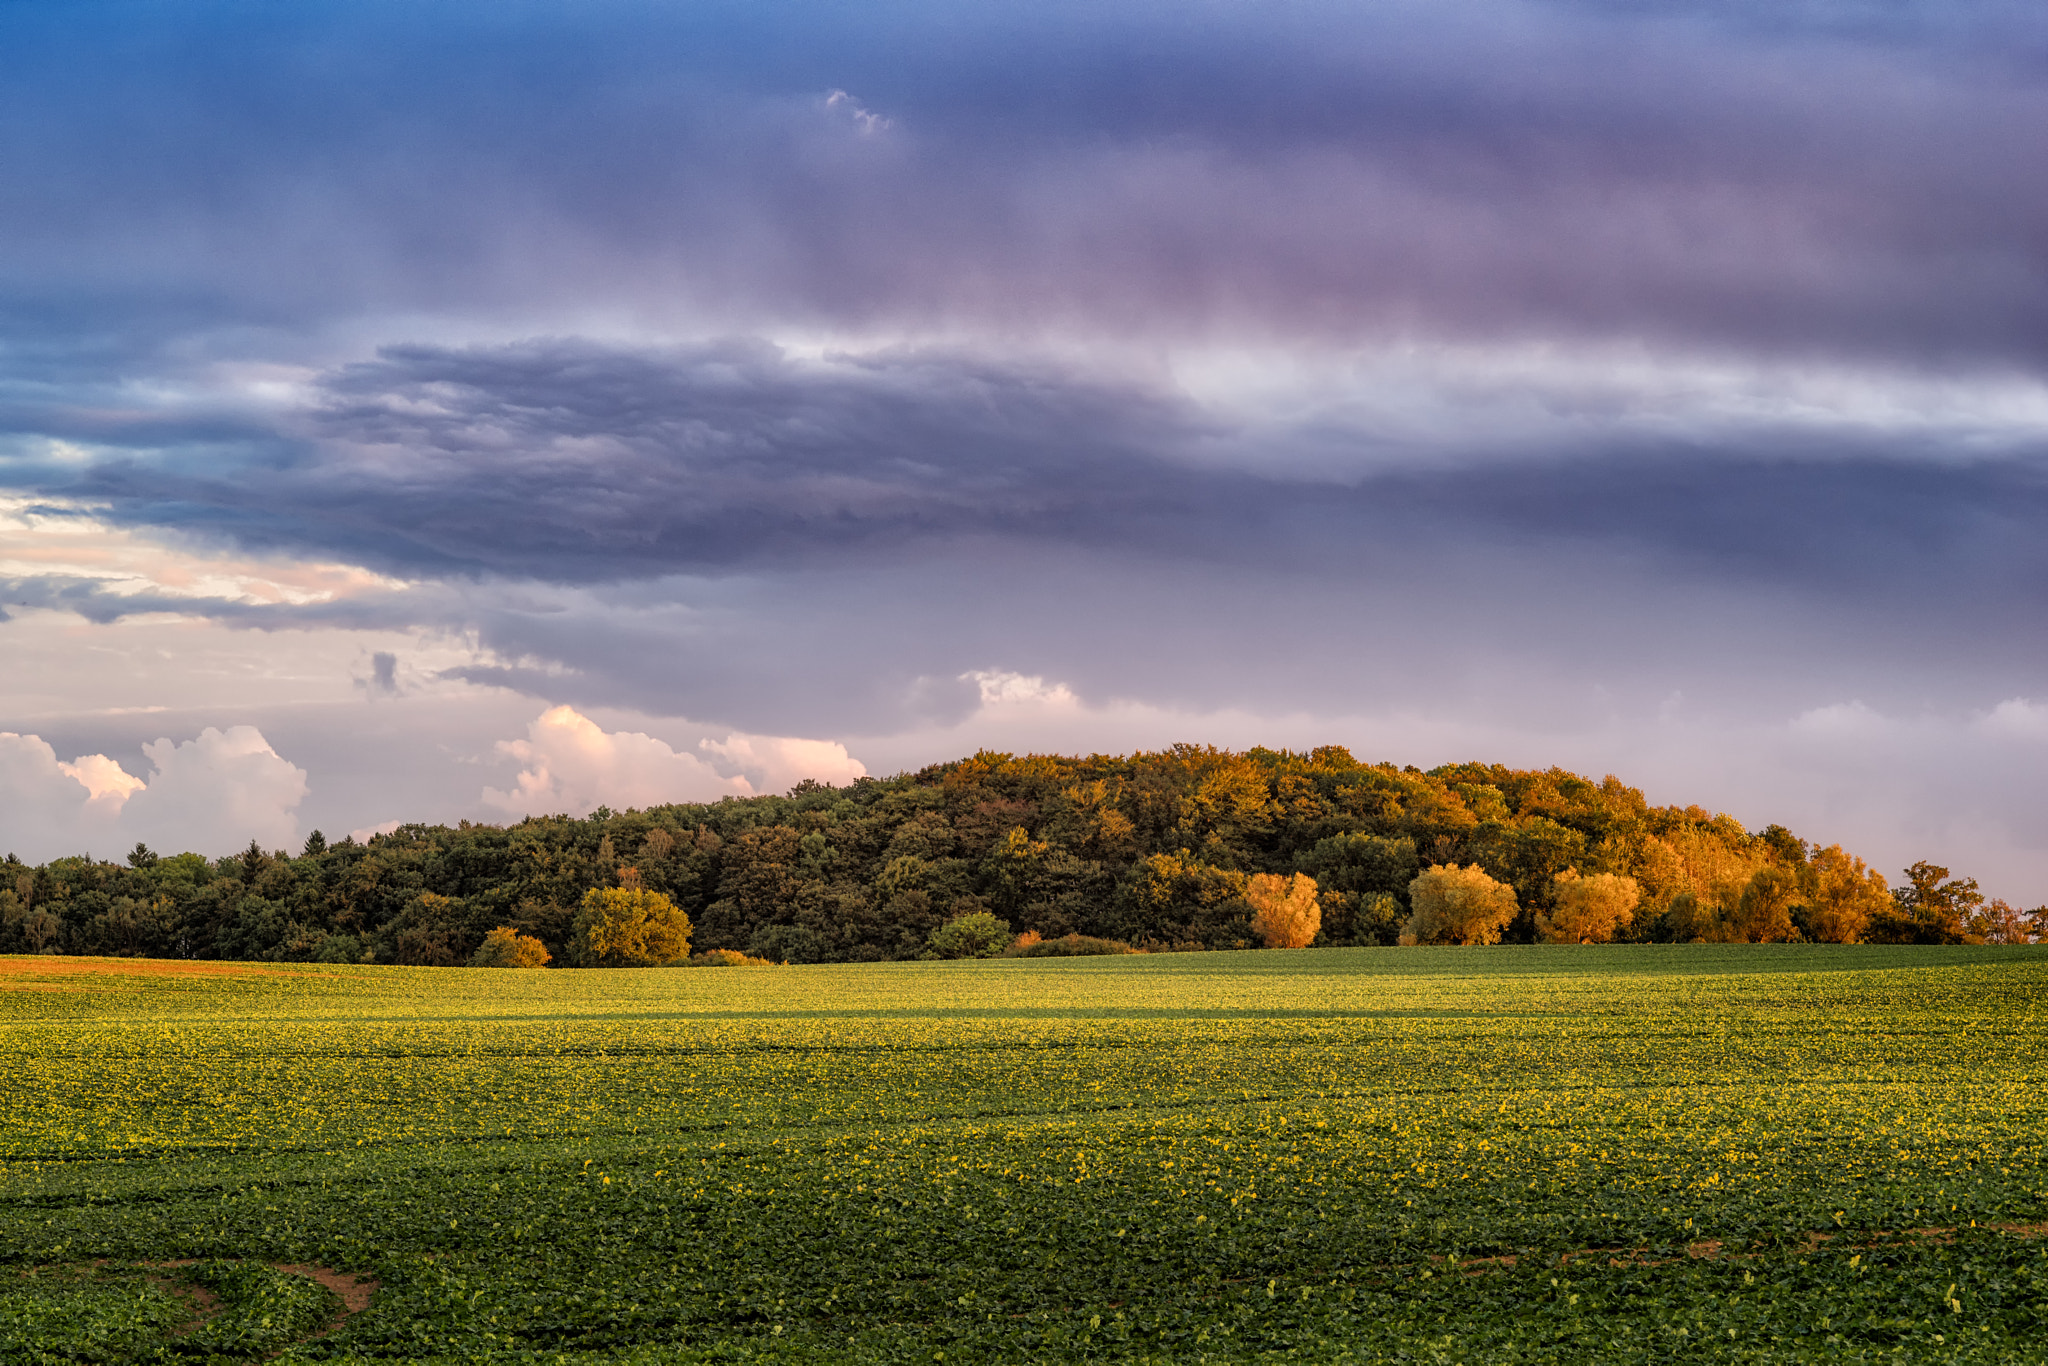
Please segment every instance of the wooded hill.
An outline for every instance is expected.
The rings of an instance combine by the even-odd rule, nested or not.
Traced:
[[[559,954],[585,892],[630,881],[670,896],[694,922],[693,948],[729,948],[791,962],[879,960],[925,956],[932,930],[954,917],[985,911],[1049,939],[1077,932],[1161,950],[1253,947],[1244,887],[1250,874],[1304,872],[1315,879],[1322,917],[1317,945],[1395,944],[1408,917],[1408,885],[1429,865],[1475,864],[1513,889],[1518,909],[1504,940],[1531,941],[1564,871],[1634,878],[1641,902],[1616,939],[1646,941],[1794,939],[1954,942],[2026,935],[2025,919],[1928,864],[1917,865],[1899,891],[1840,847],[1814,848],[1776,825],[1752,834],[1733,818],[1694,807],[1653,807],[1621,781],[1469,763],[1428,770],[1358,762],[1340,747],[1301,753],[1178,746],[1161,752],[1079,758],[984,753],[910,774],[831,787],[807,781],[786,795],[530,819],[514,825],[405,826],[362,843],[310,837],[299,855],[256,848],[219,860],[136,849],[124,864],[69,857],[32,869],[11,856],[0,884],[0,951],[443,965],[463,963],[494,926],[515,927]]]

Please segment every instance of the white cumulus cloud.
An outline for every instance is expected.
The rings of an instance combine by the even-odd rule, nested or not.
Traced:
[[[0,731],[0,847],[35,861],[88,851],[106,857],[140,840],[165,853],[192,851],[219,856],[253,839],[267,848],[290,847],[297,835],[296,810],[308,792],[306,773],[276,753],[259,729],[233,725],[224,730],[210,727],[182,744],[166,736],[141,747],[152,768],[148,779],[138,778],[105,754],[86,755],[61,763],[50,745],[38,736]]]
[[[621,809],[784,791],[807,777],[838,785],[865,775],[866,769],[837,742],[731,733],[726,739],[700,741],[705,757],[676,749],[663,740],[639,732],[607,730],[568,705],[550,708],[529,725],[527,739],[498,742],[497,751],[518,761],[521,767],[509,789],[484,788],[483,804],[512,817],[563,812],[582,815],[600,805]]]
[[[164,737],[142,747],[154,770],[145,785],[128,797],[118,819],[124,835],[147,842],[161,853],[187,849],[222,852],[253,839],[266,849],[292,846],[297,837],[296,809],[308,792],[307,773],[277,754],[258,729],[241,724],[222,730],[208,726],[194,740],[178,743]]]
[[[38,736],[0,731],[0,846],[27,859],[40,861],[56,851],[83,852],[87,840],[111,838],[111,822],[105,810],[88,810],[95,794],[58,759],[52,747]]]
[[[839,787],[866,775],[866,767],[837,742],[784,737],[731,734],[723,742],[707,739],[700,742],[702,749],[717,755],[739,771],[739,781],[753,792],[782,793],[807,778]]]
[[[695,755],[677,752],[663,741],[638,732],[609,732],[569,706],[555,706],[531,722],[527,739],[498,742],[498,750],[522,765],[509,791],[486,787],[481,797],[485,804],[513,817],[564,812],[581,815],[602,804],[624,809],[676,802],[712,800],[728,795],[747,795],[749,788],[743,779],[726,777]]]

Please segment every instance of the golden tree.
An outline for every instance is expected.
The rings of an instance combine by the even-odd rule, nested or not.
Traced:
[[[1264,941],[1268,948],[1302,948],[1312,942],[1321,926],[1321,913],[1315,880],[1298,872],[1290,879],[1270,874],[1254,875],[1247,880],[1245,896],[1255,911],[1250,926]]]
[[[592,888],[585,896],[571,927],[568,957],[576,967],[622,967],[677,964],[689,957],[690,918],[664,894],[637,888]]]
[[[1409,885],[1411,914],[1399,941],[1403,944],[1495,945],[1519,908],[1512,888],[1487,875],[1477,863],[1468,867],[1436,864],[1418,875]]]
[[[518,932],[510,927],[500,926],[490,931],[468,963],[473,967],[523,968],[541,968],[553,957],[539,939]]]
[[[1824,943],[1860,943],[1873,916],[1891,910],[1894,904],[1884,875],[1868,868],[1862,859],[1845,852],[1839,844],[1815,850],[1810,861],[1815,874],[1815,886],[1811,895],[1808,923],[1814,938]]]
[[[1552,882],[1553,908],[1536,916],[1537,933],[1545,942],[1583,944],[1610,942],[1618,928],[1629,925],[1640,899],[1640,888],[1633,878],[1606,873],[1583,875],[1573,868],[1557,874]]]
[[[1724,915],[1740,942],[1763,943],[1795,941],[1801,937],[1791,917],[1790,910],[1801,899],[1797,876],[1791,870],[1777,866],[1767,866],[1756,873],[1742,891],[1731,915]]]

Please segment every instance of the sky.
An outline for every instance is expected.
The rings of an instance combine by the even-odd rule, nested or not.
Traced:
[[[748,3],[7,1],[0,25],[0,839],[21,856],[296,846],[306,835],[694,800],[898,772],[969,753],[1344,744],[1363,760],[1555,765],[1851,848],[1886,872],[1929,858],[2024,906],[2048,901],[2048,177],[2048,9],[2004,0],[1549,0]]]

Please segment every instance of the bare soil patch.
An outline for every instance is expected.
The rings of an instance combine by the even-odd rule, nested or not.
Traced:
[[[326,1267],[308,1264],[291,1264],[271,1263],[274,1270],[311,1279],[325,1286],[340,1298],[342,1307],[331,1321],[307,1340],[325,1337],[340,1329],[348,1320],[368,1308],[381,1284],[373,1278],[357,1276]]]

